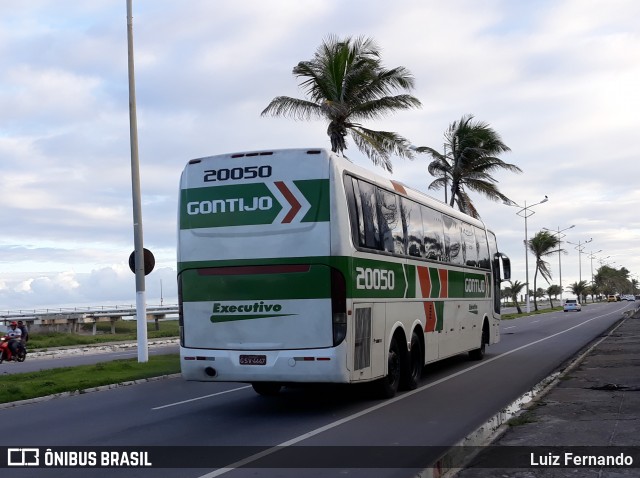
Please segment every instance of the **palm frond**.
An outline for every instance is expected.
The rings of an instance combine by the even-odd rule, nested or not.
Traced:
[[[390,96],[375,99],[364,103],[354,104],[350,110],[350,117],[355,120],[366,119],[376,119],[384,117],[387,114],[395,111],[422,107],[421,103],[418,99],[411,95],[405,94],[400,95]]]
[[[261,112],[261,116],[279,116],[290,117],[297,120],[306,120],[315,117],[322,117],[322,111],[319,105],[305,100],[284,96],[280,96],[273,99],[265,109]]]
[[[372,160],[374,164],[379,165],[392,172],[392,165],[389,158],[393,154],[406,158],[413,159],[413,153],[410,148],[411,144],[407,139],[396,133],[383,131],[376,131],[365,128],[360,125],[351,125],[348,129],[357,147]]]

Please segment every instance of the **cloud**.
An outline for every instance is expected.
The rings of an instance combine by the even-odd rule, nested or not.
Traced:
[[[136,303],[135,275],[124,265],[116,265],[93,270],[87,273],[68,271],[56,273],[41,274],[31,277],[26,277],[27,274],[17,274],[13,277],[0,282],[0,296],[1,310],[14,310],[37,309],[81,306],[85,307],[94,306],[128,305]],[[177,283],[174,269],[166,267],[157,269],[146,277],[146,296],[148,305],[159,305],[161,300],[166,304],[177,304]]]

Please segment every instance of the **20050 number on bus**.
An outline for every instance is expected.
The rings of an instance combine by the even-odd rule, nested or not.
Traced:
[[[395,276],[392,270],[373,269],[360,267],[356,267],[356,289],[394,290],[395,286]]]
[[[271,176],[272,172],[272,167],[268,165],[261,166],[247,166],[242,168],[240,167],[229,169],[225,168],[213,170],[208,170],[204,171],[204,181],[207,182],[248,179],[261,178],[266,178]]]

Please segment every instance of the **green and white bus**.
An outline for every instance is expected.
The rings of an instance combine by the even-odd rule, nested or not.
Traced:
[[[300,383],[357,383],[374,381],[383,396],[393,396],[398,388],[415,389],[425,364],[466,352],[476,359],[483,358],[485,346],[499,341],[500,305],[500,281],[510,277],[509,259],[498,252],[495,236],[480,222],[428,196],[351,163],[348,159],[322,149],[288,149],[217,155],[189,161],[181,177],[178,243],[178,275],[180,312],[181,370],[185,380],[203,381],[250,382],[259,394],[277,394],[283,384]]]

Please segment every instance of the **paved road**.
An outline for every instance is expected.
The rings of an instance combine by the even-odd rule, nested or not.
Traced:
[[[170,446],[168,453],[180,456],[179,446],[209,446],[212,455],[228,445],[229,462],[253,452],[245,446],[337,446],[346,451],[345,446],[382,446],[384,451],[395,447],[452,445],[482,424],[488,418],[534,385],[619,320],[628,303],[611,303],[585,307],[582,312],[567,314],[559,312],[504,321],[502,342],[489,348],[485,360],[473,363],[460,356],[426,368],[419,388],[386,401],[370,399],[367,387],[328,387],[304,389],[286,389],[280,397],[260,397],[244,384],[196,383],[171,379],[28,405],[0,411],[4,427],[13,433],[0,436],[0,446],[43,446],[61,445],[78,446]],[[301,470],[260,468],[233,470],[219,469],[219,465],[204,469],[91,470],[91,476],[208,477],[223,475],[229,478],[248,477],[299,477]],[[304,476],[407,477],[415,475],[417,469],[359,469],[342,467],[305,469]],[[87,470],[12,470],[12,476],[62,477],[86,476]],[[434,448],[421,448],[421,457],[439,452]]]

